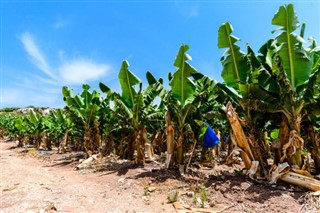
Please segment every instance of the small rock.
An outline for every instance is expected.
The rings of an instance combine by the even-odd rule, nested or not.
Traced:
[[[187,192],[187,196],[192,197],[194,197],[194,192]]]
[[[149,201],[149,198],[146,196],[142,196],[142,199],[145,201]]]
[[[118,182],[123,183],[125,182],[125,178],[120,178],[118,181]]]
[[[150,192],[154,192],[156,189],[156,187],[148,187],[148,191]]]

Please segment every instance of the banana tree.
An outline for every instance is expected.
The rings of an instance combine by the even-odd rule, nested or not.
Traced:
[[[93,152],[97,152],[101,145],[101,140],[99,139],[98,120],[98,114],[102,100],[98,91],[94,90],[91,93],[89,90],[90,86],[86,84],[82,85],[83,90],[82,93],[75,96],[73,95],[73,91],[69,89],[65,85],[62,89],[62,93],[64,97],[64,101],[66,102],[68,108],[73,116],[70,117],[75,124],[79,128],[83,130],[83,148],[85,149],[87,156],[91,156]]]
[[[45,128],[44,130],[46,134],[47,138],[47,148],[51,150],[51,144],[52,140],[57,142],[55,143],[58,147],[58,153],[64,152],[66,151],[68,134],[73,125],[73,124],[70,118],[69,119],[65,113],[64,113],[62,109],[57,109],[55,112],[51,111],[44,121]],[[63,136],[63,141],[61,142],[60,140]]]
[[[266,174],[267,172],[267,165],[266,158],[263,158],[261,147],[261,143],[259,135],[259,131],[257,131],[257,121],[262,114],[256,114],[251,110],[245,109],[244,103],[252,102],[251,100],[257,98],[261,100],[260,104],[271,96],[261,89],[257,83],[256,75],[254,75],[256,71],[253,66],[249,64],[255,62],[254,60],[250,60],[250,54],[246,54],[240,50],[240,47],[235,43],[241,39],[239,39],[231,34],[233,30],[232,25],[228,22],[221,25],[218,32],[218,48],[227,48],[221,60],[223,67],[222,76],[227,86],[231,87],[234,90],[227,90],[220,85],[220,89],[225,92],[236,93],[233,97],[240,106],[239,109],[246,122],[245,128],[246,130],[246,134],[244,133],[236,115],[232,115],[233,111],[230,104],[227,105],[227,116],[229,120],[238,145],[243,151],[241,152],[241,156],[245,163],[247,169],[250,169],[252,165],[251,161],[259,161],[259,173]],[[248,51],[250,51],[251,47],[248,47]]]
[[[305,101],[302,88],[306,85],[312,72],[313,61],[308,57],[307,52],[302,45],[304,39],[300,36],[293,33],[299,26],[298,20],[293,8],[292,4],[280,7],[278,11],[273,18],[272,24],[279,26],[280,34],[275,39],[273,44],[275,48],[274,65],[274,73],[276,74],[280,91],[279,90],[280,100],[282,103],[282,111],[283,115],[280,131],[280,136],[281,148],[283,152],[280,161],[284,161],[286,157],[290,164],[299,166],[301,168],[303,163],[301,153],[304,142],[300,135],[301,123],[303,116],[303,111],[307,103]]]
[[[128,137],[123,138],[127,143],[125,154],[129,159],[133,159],[135,149],[137,152],[137,164],[143,164],[145,160],[145,144],[149,142],[147,136],[147,131],[145,126],[154,119],[158,122],[161,115],[160,111],[156,111],[152,103],[155,98],[160,92],[159,81],[155,80],[151,73],[147,72],[147,78],[149,85],[142,91],[142,81],[129,70],[129,63],[125,60],[123,62],[118,76],[122,90],[121,94],[112,91],[109,87],[102,83],[99,84],[101,91],[107,94],[107,97],[110,96],[114,102],[114,107],[112,110],[113,115],[118,119],[118,123],[115,128],[124,132],[119,134],[126,134]],[[139,86],[137,91],[134,86]]]
[[[29,111],[29,116],[27,116],[27,121],[29,122],[30,126],[30,133],[34,140],[34,145],[36,149],[39,149],[43,138],[44,129],[44,125],[43,120],[44,120],[44,116],[38,113],[36,113],[32,110]]]
[[[195,86],[196,79],[200,79],[203,75],[197,72],[197,70],[191,66],[188,62],[188,60],[191,60],[191,56],[186,53],[190,47],[187,45],[181,45],[177,55],[174,62],[174,66],[178,68],[176,70],[173,74],[169,74],[169,84],[171,89],[167,95],[163,99],[168,109],[167,120],[167,126],[170,122],[170,117],[175,120],[176,120],[177,124],[177,141],[175,149],[176,151],[176,163],[182,167],[184,161],[184,157],[186,149],[186,141],[187,135],[193,133],[190,126],[186,121],[188,117],[191,113],[195,111],[200,104],[200,101],[196,97],[196,84]],[[196,138],[193,135],[192,138]]]
[[[3,127],[5,127],[7,136],[10,136],[18,140],[18,147],[22,147],[24,144],[24,140],[28,133],[27,124],[25,120],[26,118],[20,115],[7,115],[9,116],[5,116],[3,120],[7,121],[5,122],[0,122],[3,124],[0,124]]]
[[[103,100],[100,106],[100,111],[99,109],[98,115],[99,119],[98,120],[100,125],[99,126],[99,130],[101,134],[102,147],[101,148],[101,153],[103,157],[106,156],[111,153],[111,152],[114,147],[114,140],[115,136],[112,131],[115,127],[117,120],[113,114],[110,106],[111,102],[111,95],[107,95]]]
[[[224,68],[222,75],[227,85],[235,89],[241,96],[241,105],[244,111],[246,121],[257,121],[255,116],[260,112],[267,113],[272,113],[279,116],[272,116],[282,118],[279,137],[281,143],[279,159],[275,162],[280,162],[287,161],[291,164],[302,166],[301,151],[303,147],[303,141],[300,135],[301,122],[303,118],[308,112],[308,105],[317,108],[316,94],[314,92],[310,95],[310,84],[315,85],[317,81],[311,81],[313,75],[317,75],[319,64],[318,55],[318,51],[316,47],[306,49],[302,46],[303,38],[293,33],[299,25],[299,23],[293,9],[293,5],[289,4],[281,7],[272,20],[273,24],[281,26],[278,30],[283,31],[274,39],[269,39],[260,49],[257,57],[249,47],[247,54],[241,52],[239,47],[234,44],[239,39],[231,35],[232,29],[230,23],[225,23],[220,27],[218,45],[221,48],[229,48],[227,51],[227,57],[222,60]],[[254,130],[259,126],[254,122],[250,129]],[[258,153],[250,157],[252,160],[258,158]],[[300,34],[303,35],[304,26]],[[306,99],[307,95],[312,98]]]

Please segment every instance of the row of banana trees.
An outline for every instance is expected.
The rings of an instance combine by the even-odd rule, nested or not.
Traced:
[[[63,86],[63,95],[72,119],[78,126],[83,128],[83,147],[88,156],[100,149],[102,155],[108,154],[114,150],[118,156],[134,160],[139,164],[144,164],[146,154],[149,159],[154,151],[159,154],[166,151],[170,156],[170,165],[177,164],[182,165],[190,144],[197,143],[197,133],[202,128],[206,128],[203,122],[211,122],[212,126],[214,119],[221,117],[222,105],[216,100],[219,96],[215,91],[216,82],[208,77],[201,74],[187,62],[192,58],[187,53],[189,45],[182,45],[179,50],[174,63],[176,69],[173,74],[169,73],[170,90],[167,90],[163,84],[163,79],[157,79],[150,72],[146,72],[147,86],[143,87],[141,80],[129,70],[129,61],[123,61],[118,76],[121,87],[120,93],[114,91],[102,82],[98,83],[100,90],[106,95],[103,99],[98,91],[89,92],[89,85],[83,85],[83,90],[81,94],[74,95],[71,89]],[[215,126],[220,129],[226,125],[226,119]],[[159,103],[155,103],[156,96],[160,98]]]
[[[86,84],[82,85],[83,92],[74,95],[72,88],[62,87],[63,98],[66,104],[65,109],[51,110],[49,115],[45,116],[30,110],[29,114],[25,115],[15,113],[11,114],[5,113],[1,114],[0,119],[3,134],[19,140],[19,147],[29,142],[37,148],[46,148],[50,150],[52,143],[59,147],[59,152],[64,152],[66,148],[85,151],[87,157],[98,153],[103,156],[113,153],[123,158],[134,160],[139,164],[144,164],[146,156],[151,160],[153,152],[159,154],[167,151],[170,166],[185,164],[186,153],[191,151],[191,147],[195,144],[202,145],[202,140],[198,140],[199,132],[207,129],[208,124],[217,129],[227,129],[227,121],[222,109],[224,105],[217,100],[223,100],[226,94],[219,95],[215,81],[203,75],[190,65],[191,56],[187,54],[189,45],[181,45],[174,61],[175,70],[173,74],[169,73],[170,88],[168,91],[163,84],[163,79],[157,79],[150,72],[146,73],[147,86],[143,87],[141,80],[129,70],[129,61],[123,61],[118,77],[121,88],[120,93],[114,91],[102,82],[99,85],[100,91],[90,90],[90,86]],[[156,96],[160,98],[159,102],[155,103]],[[105,94],[103,98],[101,92]]]
[[[67,132],[74,127],[73,123],[70,118],[69,119],[62,109],[52,110],[49,115],[44,115],[31,108],[26,113],[16,112],[2,112],[0,115],[0,133],[1,137],[7,136],[18,141],[18,147],[21,147],[27,144],[33,144],[35,148],[39,149],[41,145],[48,150],[52,150],[52,144],[60,148],[64,137]]]
[[[286,162],[290,165],[299,169],[305,170],[309,167],[307,158],[309,152],[315,163],[316,170],[320,169],[319,129],[320,101],[319,97],[320,73],[320,50],[313,38],[309,39],[310,45],[306,46],[304,39],[305,24],[302,24],[299,35],[295,33],[300,26],[292,4],[279,7],[272,20],[272,24],[280,27],[273,32],[280,32],[277,36],[266,41],[256,54],[248,44],[246,53],[242,52],[237,44],[239,39],[232,34],[233,28],[228,22],[221,25],[218,31],[218,47],[226,50],[221,60],[223,68],[222,73],[225,84],[218,83],[197,71],[189,62],[191,58],[187,53],[189,46],[185,44],[181,46],[174,61],[175,71],[168,74],[169,90],[164,87],[162,79],[157,79],[148,71],[146,75],[148,85],[143,89],[141,80],[130,71],[128,62],[124,60],[118,76],[122,89],[122,93],[116,93],[103,83],[99,84],[100,90],[106,94],[106,99],[98,98],[99,94],[96,90],[91,95],[88,91],[88,86],[84,86],[84,91],[81,95],[73,96],[72,91],[65,87],[63,89],[64,98],[70,111],[81,118],[85,133],[84,140],[84,147],[87,153],[91,152],[102,146],[91,137],[92,126],[96,128],[95,132],[104,131],[105,137],[109,137],[108,141],[120,141],[120,154],[132,160],[136,151],[138,163],[143,163],[146,144],[155,138],[157,133],[166,134],[167,154],[174,157],[171,163],[183,164],[189,145],[195,143],[204,122],[208,122],[215,127],[224,127],[223,131],[228,132],[230,128],[224,123],[220,126],[217,121],[229,119],[233,131],[232,138],[240,148],[242,157],[248,169],[252,168],[252,162],[258,162],[257,170],[254,174],[260,177],[266,177],[270,172],[270,166],[267,161],[272,156],[274,166]],[[236,116],[243,122],[236,126],[234,119],[233,106],[238,113]],[[160,96],[161,102],[156,105],[153,100]],[[272,131],[273,135],[271,143],[266,140]],[[106,147],[112,147],[110,143],[106,143]],[[225,107],[227,114],[221,111]],[[110,107],[111,101],[114,106]]]
[[[309,38],[309,47],[304,40],[305,23],[301,25],[300,34],[295,33],[300,26],[292,4],[279,7],[272,20],[273,25],[280,26],[273,32],[280,32],[275,37],[267,40],[256,53],[248,44],[246,53],[241,51],[237,43],[239,39],[232,34],[233,26],[227,22],[222,24],[218,31],[218,47],[226,50],[221,59],[223,83],[219,83],[200,73],[190,64],[191,56],[187,53],[189,45],[181,45],[174,61],[175,71],[168,74],[169,90],[164,86],[162,78],[158,79],[149,72],[146,73],[147,85],[143,86],[141,80],[129,70],[129,61],[123,61],[118,77],[122,92],[116,92],[103,83],[99,84],[100,91],[90,91],[90,86],[85,84],[81,93],[73,95],[73,90],[63,86],[62,92],[66,107],[62,110],[52,111],[49,116],[42,116],[31,111],[28,116],[15,115],[5,119],[6,114],[1,115],[1,126],[21,141],[29,134],[36,147],[40,146],[41,139],[45,138],[48,150],[54,140],[61,150],[71,146],[84,151],[89,156],[97,152],[103,156],[114,153],[124,158],[134,160],[143,165],[146,156],[150,158],[153,152],[157,153],[166,152],[168,165],[184,165],[186,154],[192,150],[192,145],[203,143],[199,137],[208,124],[230,136],[230,141],[239,149],[247,170],[251,170],[255,164],[253,176],[266,179],[274,167],[266,160],[271,158],[276,166],[286,162],[298,171],[309,171],[309,154],[315,162],[315,170],[320,173],[320,138],[319,134],[320,118],[320,50],[314,38]],[[160,100],[155,102],[157,96]],[[100,93],[104,93],[104,98]]]

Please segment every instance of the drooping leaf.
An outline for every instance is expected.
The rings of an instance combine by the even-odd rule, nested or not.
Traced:
[[[133,117],[133,113],[129,107],[128,109],[128,107],[125,103],[121,96],[116,96],[114,100],[115,108],[116,106],[116,111],[125,112],[125,117],[126,115],[127,120],[132,118]]]
[[[257,99],[246,99],[241,101],[241,105],[243,108],[244,109],[251,110],[256,112],[269,113],[276,113],[281,111],[281,108],[278,108],[280,107],[270,102],[265,101]]]
[[[163,85],[163,81],[162,83],[160,78],[158,81],[150,72],[147,72],[146,76],[148,81],[148,86],[144,89],[143,93],[144,99],[144,104],[146,105],[150,105],[154,100],[158,95],[161,99],[162,98],[168,93]]]
[[[258,58],[260,62],[266,70],[270,72],[272,71],[272,67],[273,61],[272,59],[275,52],[275,47],[273,46],[274,40],[275,39],[270,39],[262,45],[258,51],[258,53],[257,58]]]
[[[260,54],[260,58],[256,56],[254,52],[251,48],[252,47],[248,46],[248,54],[247,54],[249,65],[250,63],[250,69],[251,71],[249,76],[250,82],[251,82],[258,85],[264,89],[266,91],[271,93],[278,94],[279,92],[279,86],[278,86],[276,78],[274,77],[270,74],[271,70],[267,70],[271,67],[264,63],[268,54],[268,52],[269,51],[264,50],[265,46],[262,50],[260,47]],[[265,100],[264,97],[266,96],[260,96],[260,98]],[[254,87],[255,90],[258,90],[260,88]],[[261,52],[264,52],[264,54],[267,54],[263,56]],[[265,45],[263,46],[268,45],[268,41]],[[252,93],[252,90],[247,92]],[[243,97],[245,97],[244,94]]]
[[[101,82],[99,83],[99,87],[103,93],[106,93],[107,95],[113,92],[112,89],[107,86]]]

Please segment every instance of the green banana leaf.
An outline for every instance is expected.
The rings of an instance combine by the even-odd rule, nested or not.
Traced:
[[[163,85],[163,81],[161,78],[158,80],[148,71],[146,74],[147,82],[148,80],[148,85],[143,91],[144,100],[144,104],[147,106],[151,104],[158,95],[162,100],[167,93],[167,91]]]
[[[39,124],[39,116],[37,116],[37,114],[32,110],[30,110],[29,113],[29,120],[32,124],[36,126],[37,125]]]
[[[175,60],[174,64],[177,68],[177,69],[172,76],[172,78],[169,84],[170,84],[173,97],[180,102],[181,108],[182,109],[183,109],[185,105],[192,102],[193,96],[195,92],[195,85],[193,81],[189,78],[194,74],[198,72],[187,62],[187,60],[191,60],[191,58],[186,52],[188,51],[189,47],[188,45],[181,45],[181,46]]]
[[[140,83],[140,85],[139,92],[136,94],[134,102],[133,109],[132,109],[135,122],[135,126],[137,126],[139,122],[140,114],[141,116],[144,106],[144,97],[142,91],[142,83]]]
[[[64,123],[65,117],[61,109],[58,109],[57,112],[57,120],[60,124]]]
[[[308,56],[305,50],[302,46],[302,43],[305,41],[300,36],[293,33],[299,26],[299,22],[294,10],[293,4],[287,4],[289,5],[281,6],[272,19],[272,24],[281,27],[272,32],[280,30],[281,32],[275,39],[277,52],[281,59],[283,66],[292,86],[294,90],[300,85],[304,84],[308,79],[312,71],[312,67],[313,65],[312,61]]]
[[[318,68],[310,77],[308,81],[303,89],[304,93],[303,96],[303,100],[308,103],[315,103],[317,99],[318,101],[320,98],[320,67],[318,67]]]
[[[92,95],[89,91],[90,87],[88,84],[83,84],[82,86],[83,90],[81,94],[81,98],[82,96],[81,100],[83,100],[83,103],[80,104],[80,106],[85,105],[82,107],[86,108],[89,107],[89,106],[92,101]]]
[[[225,52],[223,57],[221,58],[221,62],[223,66],[222,77],[227,85],[233,88],[238,91],[240,90],[239,83],[243,84],[247,82],[249,67],[248,67],[245,55],[235,43],[241,39],[231,35],[233,28],[230,23],[226,22],[221,25],[218,31],[218,48],[228,48]]]
[[[249,45],[247,46],[248,50],[247,58],[250,65],[251,69],[249,76],[250,80],[253,84],[257,84],[266,91],[270,93],[279,94],[279,86],[278,86],[276,78],[271,75],[272,70],[267,70],[270,69],[270,68],[267,61],[269,61],[270,60],[268,55],[269,51],[264,50],[268,44],[268,41],[267,43],[263,45],[263,49],[260,48],[260,57],[257,57],[254,52]],[[265,101],[266,97],[264,96],[260,96],[260,98],[264,98]],[[261,55],[261,52],[264,52],[265,56]],[[252,90],[247,92],[252,93]],[[255,87],[255,89],[260,89],[256,87]],[[249,88],[252,89],[252,87]]]
[[[16,120],[14,125],[17,130],[22,131],[23,127],[23,121],[21,117],[18,117]]]
[[[104,101],[104,102],[108,102],[109,104],[109,102],[114,100],[116,93],[110,88],[101,82],[100,81],[99,86],[100,90],[107,95]]]
[[[122,97],[126,103],[130,108],[133,107],[134,103],[135,95],[136,97],[136,92],[133,87],[134,86],[141,83],[141,80],[131,72],[128,70],[129,65],[128,61],[124,60],[121,67],[118,77],[121,85],[122,91]]]
[[[313,58],[313,71],[316,71],[320,65],[320,46],[318,46],[316,40],[313,38],[311,37],[308,39],[311,44],[308,48],[307,51],[309,54],[309,56],[312,60]]]

